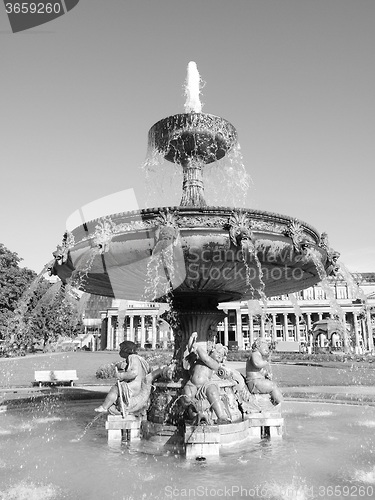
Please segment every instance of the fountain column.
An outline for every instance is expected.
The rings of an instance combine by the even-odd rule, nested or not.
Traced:
[[[203,207],[207,205],[204,196],[204,190],[202,166],[204,165],[200,161],[190,158],[182,163],[183,171],[183,193],[180,205],[183,206],[188,206]]]

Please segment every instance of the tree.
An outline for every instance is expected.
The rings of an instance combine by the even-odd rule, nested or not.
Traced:
[[[49,344],[57,341],[61,337],[74,337],[83,332],[84,328],[78,309],[78,299],[70,289],[58,283],[54,293],[50,294],[49,301],[42,297],[27,319],[26,327],[19,336],[19,342],[29,346],[37,342],[42,342],[45,349]]]
[[[12,252],[0,243],[0,338],[6,338],[7,336],[9,322],[12,318],[14,312],[20,299],[36,276],[35,272],[26,268],[20,268],[19,265],[22,260],[15,252]]]
[[[61,282],[52,284],[42,276],[37,276],[35,272],[26,268],[18,267],[21,260],[16,253],[10,251],[4,245],[0,244],[0,338],[10,341],[19,346],[31,347],[37,342],[42,341],[44,346],[55,341],[61,336],[73,337],[84,330],[78,307],[78,298],[71,287],[62,285]]]

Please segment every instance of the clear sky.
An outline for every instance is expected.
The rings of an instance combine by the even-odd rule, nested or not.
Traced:
[[[332,247],[341,252],[341,259],[351,271],[375,271],[374,191],[375,121],[375,0],[80,0],[79,4],[67,14],[47,24],[16,34],[11,32],[4,5],[0,4],[0,142],[1,187],[0,194],[0,241],[24,259],[23,264],[39,273],[61,240],[68,216],[82,205],[124,189],[133,188],[141,207],[146,196],[141,166],[146,156],[148,130],[157,120],[183,111],[184,102],[183,87],[188,61],[195,60],[205,84],[203,91],[204,112],[219,115],[229,120],[237,129],[246,168],[254,181],[245,203],[248,208],[262,209],[296,217],[327,233]]]

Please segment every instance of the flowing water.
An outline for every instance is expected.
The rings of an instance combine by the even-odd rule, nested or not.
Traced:
[[[91,401],[76,403],[62,402],[36,407],[30,406],[0,414],[0,496],[2,500],[21,499],[54,500],[67,499],[76,500],[200,498],[214,497],[268,499],[272,500],[334,498],[374,498],[375,472],[373,451],[375,447],[375,407],[293,402],[283,403],[283,414],[286,424],[285,436],[281,439],[248,441],[242,445],[230,448],[217,459],[202,461],[188,461],[181,456],[167,451],[157,451],[141,441],[140,446],[124,444],[118,447],[109,447],[104,426],[105,417],[93,419],[93,410],[97,403]]]

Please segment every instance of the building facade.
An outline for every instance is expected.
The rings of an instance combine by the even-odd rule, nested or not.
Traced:
[[[161,304],[149,302],[142,302],[112,299],[112,305],[105,310],[100,312],[101,320],[100,350],[117,350],[121,342],[125,340],[130,340],[136,343],[139,347],[143,348],[148,347],[153,349],[170,347],[173,343],[173,332],[169,325],[159,317],[167,310],[165,304]]]
[[[257,301],[247,301],[222,303],[218,306],[226,315],[223,322],[218,325],[218,341],[231,348],[249,349],[257,337],[263,337],[276,346],[283,342],[290,345],[299,346],[299,350],[306,350],[315,347],[334,349],[348,348],[357,353],[374,351],[375,317],[375,275],[371,273],[355,275],[359,289],[343,280],[335,279],[330,280],[327,286],[318,285],[288,296],[271,297],[264,304]],[[142,347],[165,347],[173,342],[173,333],[169,325],[159,319],[165,311],[165,304],[113,300],[111,306],[100,312],[101,332],[100,349],[117,349],[122,340],[132,340]],[[342,321],[335,321],[339,316]]]

